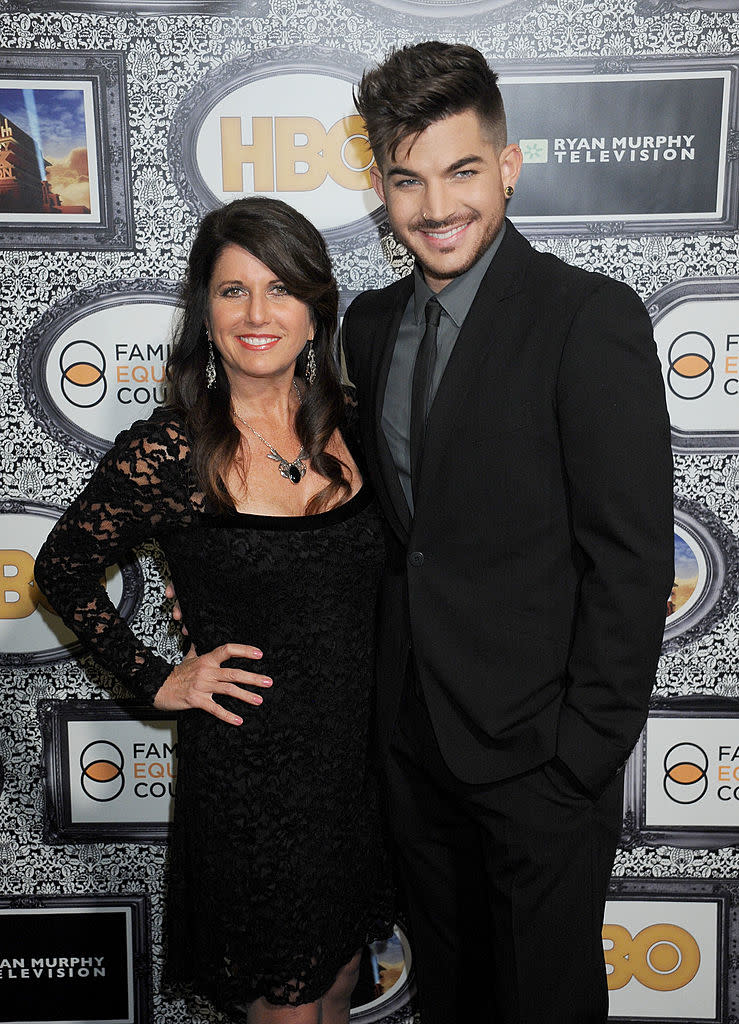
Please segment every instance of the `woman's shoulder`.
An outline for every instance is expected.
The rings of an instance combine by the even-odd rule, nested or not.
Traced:
[[[128,464],[133,460],[150,465],[172,462],[183,462],[188,458],[190,451],[190,443],[183,417],[173,410],[165,407],[155,410],[147,419],[137,420],[118,434],[106,459],[119,465]]]

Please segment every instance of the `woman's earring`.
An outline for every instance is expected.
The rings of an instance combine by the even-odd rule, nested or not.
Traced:
[[[313,385],[316,379],[317,373],[317,365],[315,353],[313,345],[313,339],[310,338],[306,363],[306,370],[305,374],[306,380],[309,386]]]
[[[208,342],[208,358],[205,371],[206,383],[207,389],[211,390],[214,388],[216,380],[216,367],[214,349],[210,333],[207,329],[206,331]]]

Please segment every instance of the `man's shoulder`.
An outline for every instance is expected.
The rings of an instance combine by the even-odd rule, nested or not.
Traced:
[[[589,270],[566,261],[554,253],[536,249],[518,233],[517,234],[528,250],[526,273],[529,287],[542,299],[577,304],[597,292],[604,298],[618,303],[622,302],[641,301],[630,286],[600,272]]]
[[[346,316],[354,322],[359,319],[376,316],[378,311],[392,309],[411,293],[412,287],[409,274],[384,287],[375,289],[369,289],[361,293],[353,299],[347,310]]]

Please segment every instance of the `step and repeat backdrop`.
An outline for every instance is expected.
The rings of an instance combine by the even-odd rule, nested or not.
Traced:
[[[650,310],[664,371],[675,456],[675,584],[666,612],[664,646],[650,719],[628,765],[623,831],[603,933],[613,1021],[735,1022],[739,1017],[739,196],[739,2],[730,0],[32,0],[0,0],[0,343],[0,673],[0,1022],[216,1022],[209,1005],[161,991],[163,897],[168,827],[176,794],[176,723],[137,703],[80,651],[34,584],[34,559],[46,534],[119,430],[165,401],[164,372],[185,258],[199,216],[224,201],[255,192],[282,197],[314,220],[329,242],[345,307],[363,288],[384,285],[410,269],[409,257],[393,240],[370,182],[362,122],[352,106],[352,87],[365,67],[395,45],[435,37],[479,47],[500,72],[512,141],[520,142],[526,165],[508,213],[537,247],[631,283]],[[155,547],[145,547],[109,573],[108,591],[134,629],[165,657],[177,659],[180,645],[163,592],[167,569]],[[413,955],[401,927],[391,941],[365,950],[352,1018],[359,1022],[412,1021]],[[542,935],[542,956],[558,936]]]

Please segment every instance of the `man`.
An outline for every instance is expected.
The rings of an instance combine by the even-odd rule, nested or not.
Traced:
[[[670,437],[659,366],[646,309],[628,287],[536,252],[505,218],[505,202],[517,183],[523,157],[517,145],[507,144],[504,111],[495,75],[479,52],[467,46],[427,42],[396,51],[362,78],[356,97],[376,159],[371,175],[396,236],[417,258],[414,273],[384,289],[365,293],[353,302],[343,323],[347,371],[357,390],[368,468],[389,525],[389,558],[379,622],[378,719],[391,822],[407,896],[423,1023],[582,1024],[607,1020],[607,994],[601,932],[605,897],[621,825],[622,768],[646,718],[673,575]]]

